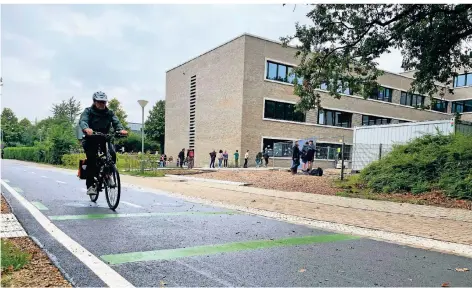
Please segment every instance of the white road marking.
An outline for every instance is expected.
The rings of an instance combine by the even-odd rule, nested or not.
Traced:
[[[35,172],[31,171],[32,174],[37,174]]]
[[[62,181],[56,180],[56,182],[61,184],[65,184],[67,183]]]
[[[17,192],[5,182],[2,179],[1,183],[30,213],[47,232],[59,242],[103,281],[107,286],[114,287],[132,287],[134,286],[130,283],[118,273],[67,235],[56,226],[32,204]]]
[[[87,191],[87,189],[86,188],[82,188],[83,191]]]
[[[137,208],[143,208],[142,206],[128,202],[124,201],[120,201],[121,203]]]
[[[5,183],[9,183],[11,182],[7,179],[3,179],[3,180]]]
[[[48,178],[48,177],[43,175],[43,176],[40,177],[42,178]]]

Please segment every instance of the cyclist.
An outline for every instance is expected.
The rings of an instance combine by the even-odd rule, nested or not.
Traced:
[[[99,132],[104,134],[108,134],[112,125],[116,132],[125,135],[128,133],[112,110],[108,109],[107,104],[107,95],[103,92],[100,91],[93,94],[93,106],[85,108],[85,109],[80,118],[79,125],[82,131],[87,135],[92,135],[94,131]],[[96,175],[96,163],[99,144],[102,145],[102,151],[104,151],[105,141],[98,138],[92,138],[84,137],[82,144],[87,157],[87,171],[86,176],[87,195],[97,195],[94,178]],[[116,164],[116,153],[113,144],[109,142],[109,150],[113,160]]]

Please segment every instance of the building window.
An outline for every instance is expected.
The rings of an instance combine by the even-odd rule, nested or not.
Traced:
[[[290,103],[280,102],[269,100],[265,100],[264,114],[264,118],[271,119],[291,121],[300,122],[305,122],[306,120],[305,113],[300,112],[295,110],[295,105]]]
[[[466,100],[464,101],[456,101],[452,102],[452,113],[457,113],[472,112],[472,100]]]
[[[432,110],[436,111],[441,112],[447,113],[448,103],[448,101],[436,99],[433,99],[433,101],[431,109]]]
[[[400,120],[397,122],[402,123],[409,123],[412,121]]]
[[[392,96],[393,90],[389,88],[382,87],[378,87],[380,88],[374,90],[373,93],[368,97],[371,99],[383,101],[388,102],[392,102]]]
[[[268,152],[270,157],[290,157],[292,156],[292,152],[293,146],[294,145],[293,140],[276,139],[268,138],[263,138],[263,147],[262,151],[265,151],[266,148]]]
[[[405,92],[402,91],[401,94],[400,104],[403,105],[415,107],[422,107],[424,106],[425,96],[414,94],[409,93]]]
[[[353,92],[348,83],[343,83],[345,84],[341,85],[340,81],[338,81],[337,92],[342,94],[349,95],[353,95]],[[327,83],[323,82],[320,86],[319,89],[324,90],[329,90],[329,87]]]
[[[315,149],[316,147],[315,159],[328,160],[340,160],[341,158],[342,145],[338,144],[324,143],[316,143]],[[351,146],[349,145],[345,145],[344,152],[344,159],[346,160],[350,160],[351,156]]]
[[[302,76],[297,78],[293,72],[293,66],[291,66],[270,61],[267,61],[267,70],[266,79],[271,80],[288,83],[294,84],[297,83],[301,85],[303,81],[303,80]]]
[[[454,77],[454,82],[453,80],[454,87],[458,87],[471,86],[472,84],[472,73],[466,73]]]
[[[367,115],[362,115],[362,126],[382,125],[383,125],[392,123],[390,118],[385,118]]]
[[[320,109],[318,113],[318,124],[326,125],[330,126],[334,126],[350,128],[351,127],[352,119],[352,113],[349,113],[337,111],[322,109]]]

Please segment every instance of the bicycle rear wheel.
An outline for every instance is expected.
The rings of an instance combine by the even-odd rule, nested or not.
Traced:
[[[111,170],[110,176],[112,177],[114,183],[115,183],[114,187],[110,187],[110,182],[108,179],[104,182],[106,198],[109,208],[114,211],[118,206],[119,204],[121,193],[121,186],[119,173],[114,164],[111,168],[112,172]]]

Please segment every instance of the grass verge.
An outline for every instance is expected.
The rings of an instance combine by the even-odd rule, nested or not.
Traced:
[[[11,281],[11,273],[19,270],[25,266],[31,260],[32,256],[31,254],[22,251],[13,244],[10,240],[6,239],[2,239],[0,244],[1,248],[1,272],[2,270],[1,285],[2,287],[9,286]]]

